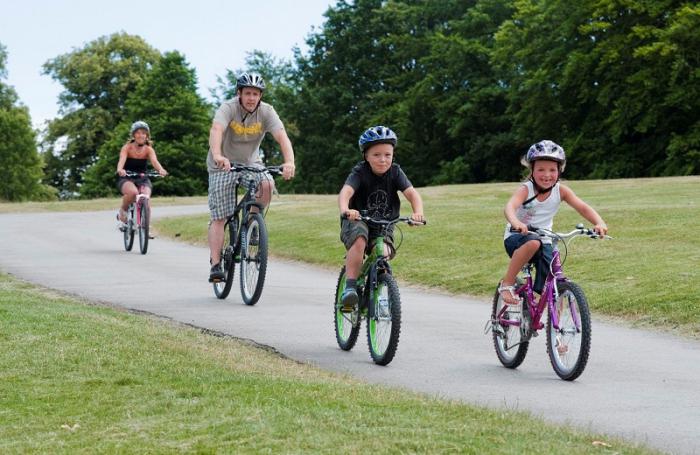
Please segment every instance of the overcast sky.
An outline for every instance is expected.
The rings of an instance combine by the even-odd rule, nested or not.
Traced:
[[[8,54],[6,83],[14,87],[22,103],[29,107],[35,128],[57,115],[57,98],[63,87],[41,72],[46,61],[79,48],[99,37],[122,31],[141,36],[147,43],[161,52],[176,50],[184,54],[188,62],[197,72],[201,96],[209,98],[209,88],[216,86],[216,77],[224,75],[227,69],[244,68],[246,52],[259,49],[279,58],[291,59],[293,46],[297,46],[306,51],[305,39],[311,32],[319,30],[325,19],[322,15],[336,0],[276,0],[252,1],[230,0],[169,1],[101,0],[0,0],[0,41],[5,47]]]

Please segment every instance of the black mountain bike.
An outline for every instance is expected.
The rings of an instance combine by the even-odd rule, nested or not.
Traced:
[[[239,178],[234,187],[235,202],[235,212],[226,220],[224,230],[224,245],[221,252],[221,266],[224,273],[224,279],[212,281],[215,296],[223,300],[229,295],[234,279],[235,264],[240,263],[240,286],[242,299],[246,305],[255,305],[260,298],[265,280],[268,257],[268,235],[264,221],[263,206],[257,202],[255,197],[259,184],[265,173],[269,173],[273,175],[282,175],[282,166],[270,166],[262,168],[248,166],[234,165],[231,170],[241,173]],[[243,189],[242,197],[239,194],[239,189]],[[250,210],[257,207],[256,211]]]

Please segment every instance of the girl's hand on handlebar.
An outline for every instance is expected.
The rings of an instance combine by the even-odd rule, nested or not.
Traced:
[[[527,225],[519,221],[514,222],[516,223],[511,223],[511,231],[514,232],[516,231],[526,236],[529,230]]]
[[[118,171],[117,169],[117,174],[121,177],[127,176],[126,175],[126,171],[123,169],[119,169]]]
[[[289,180],[294,177],[295,173],[295,165],[292,163],[285,163],[281,165],[282,169],[282,176],[285,180]]]
[[[159,175],[163,177],[164,177],[169,174],[168,173],[165,169],[162,169],[158,171]]]

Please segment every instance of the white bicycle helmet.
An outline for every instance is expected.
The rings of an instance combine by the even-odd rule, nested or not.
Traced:
[[[134,133],[138,130],[140,129],[144,129],[149,137],[150,137],[150,130],[149,125],[145,122],[140,120],[135,122],[131,125],[130,131],[130,135],[133,137]]]
[[[537,160],[546,160],[558,162],[560,166],[560,172],[563,172],[566,164],[566,156],[563,148],[551,140],[543,140],[536,143],[531,146],[524,158],[523,163],[526,167],[531,167],[532,163]]]
[[[238,91],[245,87],[249,87],[256,88],[262,91],[266,90],[265,89],[265,84],[264,80],[260,74],[254,73],[244,73],[237,79],[236,90]]]

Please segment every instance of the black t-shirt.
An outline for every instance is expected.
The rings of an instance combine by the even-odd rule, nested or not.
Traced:
[[[349,208],[360,211],[366,210],[367,216],[378,219],[390,220],[397,218],[400,214],[400,200],[397,191],[404,191],[412,185],[407,177],[398,164],[394,163],[386,173],[380,176],[373,173],[368,162],[362,161],[353,168],[345,183],[355,190],[349,204]]]

